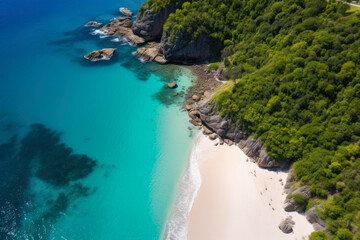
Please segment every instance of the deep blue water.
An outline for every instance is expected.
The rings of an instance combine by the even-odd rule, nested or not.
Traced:
[[[171,96],[174,90],[162,88],[165,82],[176,80],[179,85],[177,91],[185,90],[191,83],[192,73],[186,68],[142,63],[132,55],[136,48],[112,42],[110,38],[101,39],[90,34],[91,28],[82,27],[89,20],[108,22],[110,18],[119,15],[118,7],[127,7],[136,13],[142,1],[48,0],[16,0],[8,1],[0,0],[0,20],[2,24],[0,45],[0,239],[66,239],[70,240],[127,239],[160,239],[172,205],[177,183],[186,165],[194,134],[181,107],[184,98]],[[92,63],[83,58],[87,52],[106,47],[116,47],[116,53],[110,61]]]

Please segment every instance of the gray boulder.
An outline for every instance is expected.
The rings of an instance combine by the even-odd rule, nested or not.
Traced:
[[[279,229],[285,233],[287,234],[293,232],[293,228],[295,224],[295,222],[293,221],[291,216],[288,217],[282,221],[279,225]]]
[[[284,205],[283,206],[284,210],[289,212],[292,211],[296,211],[300,212],[304,210],[302,206],[301,206],[296,202],[294,198],[289,198],[284,201]],[[305,196],[308,200],[310,197],[310,193],[306,186],[303,186],[291,192],[290,196],[291,195],[299,194]]]
[[[251,137],[239,141],[238,145],[246,154],[257,162],[259,166],[265,168],[269,168],[280,167],[280,164],[274,160],[270,158],[266,151],[264,144],[260,143],[260,141]]]
[[[317,205],[308,210],[305,214],[306,219],[314,226],[314,230],[317,231],[326,231],[326,225],[325,221],[321,219],[317,212],[314,210],[318,208],[321,209],[321,207]]]

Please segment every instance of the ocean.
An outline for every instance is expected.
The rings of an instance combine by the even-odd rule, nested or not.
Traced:
[[[194,77],[189,69],[171,65],[163,66],[153,63],[143,63],[132,55],[136,47],[110,41],[113,39],[91,35],[91,29],[83,25],[91,20],[107,23],[113,17],[120,16],[119,7],[126,7],[136,13],[142,1],[118,0],[97,1],[93,0],[31,0],[0,0],[0,21],[2,25],[0,46],[0,239],[109,240],[116,239],[133,240],[160,239],[173,206],[178,183],[187,165],[192,143],[198,130],[191,126],[182,107],[184,96],[172,96],[174,91],[186,91]],[[86,53],[107,47],[116,48],[116,53],[110,61],[90,62],[83,57]],[[164,88],[164,84],[175,80],[179,84],[176,90]]]

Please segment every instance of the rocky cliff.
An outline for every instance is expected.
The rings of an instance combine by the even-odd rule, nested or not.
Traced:
[[[200,35],[196,40],[189,40],[190,38],[181,37],[179,33],[172,33],[172,28],[167,31],[163,31],[163,28],[170,14],[176,11],[176,9],[180,8],[185,1],[173,1],[158,12],[152,9],[146,9],[146,3],[143,4],[138,13],[136,21],[133,24],[131,28],[134,34],[144,39],[148,42],[153,41],[160,41],[161,45],[161,55],[165,60],[161,62],[169,62],[182,64],[186,64],[200,62],[208,59],[212,57],[211,42],[209,38],[204,35]],[[175,34],[175,38],[169,36]],[[145,59],[148,56],[144,55]]]
[[[175,33],[175,39],[169,38],[167,33],[164,33],[161,41],[163,46],[163,53],[166,59],[171,62],[183,64],[187,64],[191,63],[200,62],[210,58],[212,55],[211,48],[211,44],[209,38],[204,35],[200,35],[196,40],[187,40],[181,37],[179,33]]]
[[[146,5],[146,3],[143,3],[137,15],[137,18],[132,27],[133,33],[143,38],[147,41],[156,41],[161,39],[163,31],[163,27],[170,14],[171,13],[175,12],[176,8],[181,6],[184,1],[178,1],[178,3],[173,2],[168,5],[160,11],[158,12],[152,9],[148,9],[142,10]]]
[[[267,168],[280,167],[280,164],[274,160],[270,158],[266,151],[263,143],[260,143],[260,141],[249,136],[249,134],[245,132],[245,128],[241,125],[234,124],[231,119],[227,117],[222,118],[219,111],[215,108],[213,102],[207,102],[202,105],[196,110],[200,119],[201,119],[203,125],[204,125],[224,139],[228,139],[234,142],[238,146],[251,158],[261,167]]]

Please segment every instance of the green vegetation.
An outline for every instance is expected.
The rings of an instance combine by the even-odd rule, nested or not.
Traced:
[[[223,115],[231,117],[235,123],[244,125],[248,131],[265,143],[267,152],[273,159],[294,164],[294,175],[297,185],[308,185],[312,198],[309,203],[300,197],[295,196],[305,209],[309,209],[307,205],[323,204],[324,210],[319,213],[327,222],[327,228],[333,239],[360,239],[360,67],[360,12],[352,6],[333,0],[193,0],[183,3],[182,8],[171,14],[164,27],[165,35],[171,40],[177,33],[183,38],[195,40],[201,36],[206,36],[217,45],[225,67],[224,71],[226,76],[234,81],[216,92],[216,102]],[[323,233],[317,232],[312,234],[310,239],[328,239]],[[152,0],[148,2],[162,2],[159,0]]]
[[[154,11],[157,13],[158,13],[163,9],[170,4],[174,2],[175,3],[182,2],[184,1],[174,0],[147,0],[145,4],[141,6],[140,7],[139,11],[143,14],[142,15],[144,14],[145,10],[149,10]]]
[[[326,233],[325,233],[321,231],[317,231],[315,232],[314,232],[310,235],[309,240],[328,240],[329,238]]]
[[[217,63],[211,63],[207,68],[210,70],[218,70],[219,66],[220,66],[220,62],[215,62]]]
[[[308,202],[308,198],[305,196],[301,194],[291,194],[293,195],[288,195],[287,198],[293,198],[297,204],[301,207],[302,207],[302,210],[305,210],[307,208]]]

